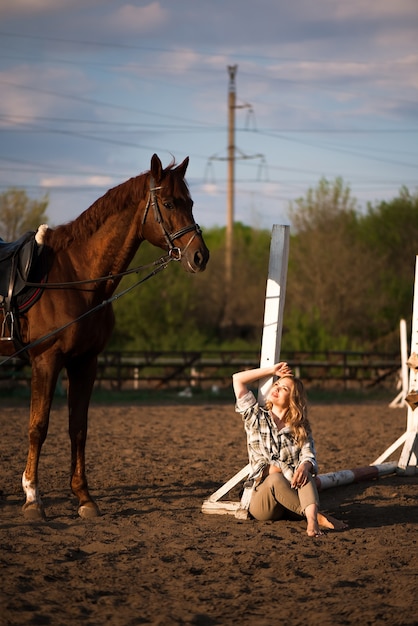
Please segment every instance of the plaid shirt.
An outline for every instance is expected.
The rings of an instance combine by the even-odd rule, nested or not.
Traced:
[[[313,474],[318,472],[314,442],[311,434],[301,448],[296,442],[289,426],[279,430],[267,410],[259,406],[253,393],[249,390],[244,396],[236,401],[236,412],[241,413],[247,437],[247,445],[250,465],[252,470],[250,478],[252,479],[260,477],[264,468],[270,465],[274,465],[281,469],[282,473],[290,482],[297,467],[305,461],[310,461],[313,466]]]

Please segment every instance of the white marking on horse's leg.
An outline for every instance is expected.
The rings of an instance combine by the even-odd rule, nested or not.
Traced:
[[[33,486],[30,481],[28,481],[24,472],[22,476],[22,486],[26,496],[26,504],[36,503],[42,506],[42,502],[39,494],[38,485]]]

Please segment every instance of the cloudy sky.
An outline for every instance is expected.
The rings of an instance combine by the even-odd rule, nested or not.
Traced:
[[[330,182],[341,176],[361,206],[396,197],[403,185],[416,192],[418,181],[418,0],[227,0],[4,0],[0,0],[0,193],[13,186],[25,189],[32,199],[49,193],[49,222],[54,225],[73,219],[109,188],[149,168],[151,155],[156,152],[165,164],[191,157],[187,176],[195,206],[195,218],[203,227],[226,225],[229,66],[236,66],[235,144],[236,152],[235,219],[255,227],[270,228],[274,224],[288,223],[287,212],[289,202],[303,196],[325,176]]]

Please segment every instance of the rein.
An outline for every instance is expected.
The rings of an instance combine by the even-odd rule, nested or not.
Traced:
[[[138,281],[124,290],[103,301],[99,304],[85,312],[73,320],[70,321],[44,336],[24,346],[13,354],[0,362],[0,366],[5,364],[22,353],[39,345],[72,325],[103,308],[109,305],[141,284],[167,267],[170,261],[177,260],[173,257],[167,256],[169,257],[163,257],[154,263],[155,266],[158,262],[159,263],[155,269],[142,279]]]
[[[112,281],[134,273],[138,273],[145,270],[150,267],[157,265],[162,265],[166,264],[171,260],[177,261],[181,259],[181,254],[176,257],[171,254],[170,250],[168,255],[161,257],[155,261],[146,265],[136,267],[117,274],[109,274],[105,276],[97,277],[97,278],[74,281],[55,283],[38,283],[25,281],[25,286],[30,287],[37,287],[45,289],[56,289],[65,288],[98,282]]]

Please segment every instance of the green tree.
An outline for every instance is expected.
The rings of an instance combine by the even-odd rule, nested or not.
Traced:
[[[379,203],[362,212],[347,187],[340,178],[331,183],[323,178],[316,189],[310,189],[305,198],[298,199],[291,205],[289,214],[292,224],[285,305],[282,350],[360,350],[399,351],[398,329],[400,317],[409,318],[412,311],[412,297],[414,278],[414,261],[418,236],[418,197],[404,190],[393,201]],[[259,350],[263,323],[271,234],[269,230],[257,230],[236,222],[234,226],[233,283],[230,305],[232,324],[226,328],[222,324],[225,302],[225,228],[215,228],[203,232],[212,257],[203,274],[189,275],[176,262],[116,302],[115,306],[117,323],[111,346],[115,349],[163,350],[236,349]],[[143,265],[162,254],[145,242],[134,259],[134,266]],[[121,289],[138,278],[132,276],[124,279]]]
[[[271,233],[265,230],[257,230],[238,222],[234,226],[234,236],[232,274],[232,288],[229,297],[225,290],[225,269],[226,261],[225,238],[225,229],[211,230],[206,238],[211,253],[211,257],[205,273],[196,280],[196,291],[198,303],[196,311],[199,321],[210,334],[210,341],[216,348],[233,349],[258,349],[260,345],[264,311],[266,283],[268,268]],[[228,325],[224,325],[224,315],[226,303],[225,298],[228,297],[229,321]]]
[[[375,269],[381,262],[374,257],[368,245],[363,244],[359,236],[357,201],[352,196],[349,189],[339,177],[332,183],[322,178],[317,188],[309,190],[305,198],[301,198],[291,205],[289,213],[294,232],[291,239],[285,310],[285,333],[283,339],[283,348],[301,350],[357,349],[372,338],[370,325],[368,321],[370,308],[381,310],[383,294],[374,292]]]
[[[375,263],[378,267],[375,276],[375,290],[381,291],[384,295],[384,301],[382,305],[380,318],[376,321],[380,326],[380,334],[388,337],[387,348],[392,350],[394,334],[397,341],[397,329],[401,318],[409,319],[412,311],[415,265],[415,259],[418,252],[418,193],[412,194],[406,188],[402,188],[398,196],[392,200],[368,205],[367,213],[359,218],[360,234],[363,245],[368,248],[376,259]]]
[[[49,201],[47,193],[41,200],[33,200],[28,197],[25,190],[15,188],[11,188],[0,194],[0,237],[6,241],[11,241],[16,239],[21,235],[30,230],[36,230],[39,225],[48,221],[46,211]]]
[[[234,325],[226,330],[221,325],[225,301],[224,279],[225,271],[225,229],[216,228],[204,232],[205,240],[210,250],[211,257],[205,273],[194,275],[186,273],[178,263],[172,263],[162,272],[116,302],[116,328],[110,346],[115,349],[166,350],[235,349],[258,349],[260,344],[269,253],[270,235],[269,231],[258,231],[236,223],[234,242],[234,288],[231,295]],[[133,266],[143,265],[158,257],[160,252],[145,242],[134,259]],[[135,280],[132,276],[123,280],[122,289]]]
[[[109,347],[115,349],[148,350],[191,350],[204,345],[205,338],[197,321],[195,310],[198,301],[194,293],[195,284],[201,275],[192,275],[185,272],[179,263],[171,262],[166,269],[139,285],[129,293],[120,298],[115,304],[116,328]],[[136,267],[144,267],[164,254],[145,242],[141,246],[132,264]],[[132,275],[123,280],[120,291],[147,276],[154,269],[150,267],[144,269],[138,276]]]

